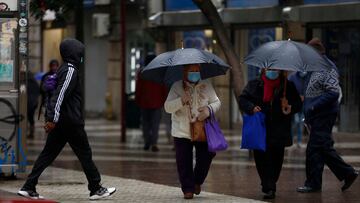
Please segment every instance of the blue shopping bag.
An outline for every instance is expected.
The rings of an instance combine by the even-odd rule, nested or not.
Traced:
[[[241,147],[243,149],[253,149],[265,151],[266,149],[266,133],[265,118],[265,114],[261,112],[258,112],[252,115],[244,115],[243,118],[242,140]]]

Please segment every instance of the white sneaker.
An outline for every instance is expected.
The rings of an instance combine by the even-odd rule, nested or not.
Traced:
[[[96,200],[111,196],[112,194],[116,192],[116,188],[112,187],[110,188],[100,187],[97,191],[90,193],[90,198],[88,199],[92,200]]]
[[[39,195],[36,191],[23,189],[20,189],[17,194],[19,195],[27,198],[36,200],[40,200],[44,199],[44,197]]]

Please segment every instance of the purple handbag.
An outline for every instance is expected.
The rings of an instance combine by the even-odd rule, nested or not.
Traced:
[[[205,126],[204,126],[207,139],[208,147],[208,151],[213,152],[222,151],[227,149],[228,145],[227,141],[225,139],[224,134],[223,134],[217,121],[216,120],[215,115],[211,107],[209,107],[210,115],[210,117],[205,120]]]

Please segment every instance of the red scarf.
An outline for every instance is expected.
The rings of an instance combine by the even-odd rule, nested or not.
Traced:
[[[273,96],[274,92],[275,89],[280,87],[280,78],[274,79],[276,80],[271,80],[266,77],[264,73],[262,76],[262,79],[264,83],[264,91],[263,102],[271,102],[273,100]]]

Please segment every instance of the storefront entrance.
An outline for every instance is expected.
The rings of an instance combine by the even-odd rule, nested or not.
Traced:
[[[326,49],[326,55],[337,65],[340,76],[340,85],[342,89],[342,98],[340,106],[339,123],[338,122],[339,131],[348,132],[360,132],[360,93],[359,89],[360,85],[360,41],[360,29],[358,24],[346,24],[322,25],[312,25],[308,26],[308,32],[307,37],[309,41],[313,37],[317,37],[321,39]]]

